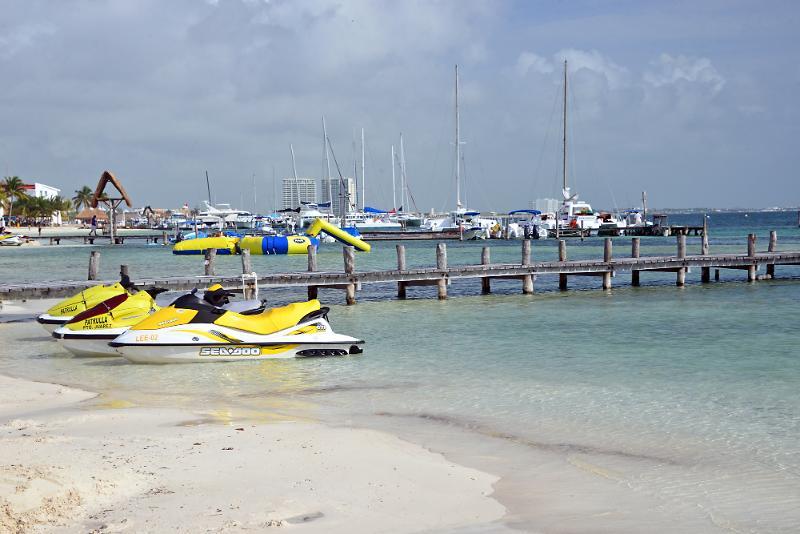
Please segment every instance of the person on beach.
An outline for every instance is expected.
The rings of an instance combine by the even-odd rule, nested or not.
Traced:
[[[97,219],[96,215],[93,215],[91,219],[91,223],[90,224],[91,228],[89,234],[89,235],[93,235],[96,236],[97,234]]]

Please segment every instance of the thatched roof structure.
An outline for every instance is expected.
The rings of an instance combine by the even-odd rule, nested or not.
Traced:
[[[108,195],[108,198],[112,200],[124,200],[128,207],[132,207],[132,202],[118,179],[109,171],[104,171],[99,181],[93,196],[91,205],[94,209],[98,206],[99,200],[104,191],[106,186],[110,183],[118,191],[122,198]]]
[[[88,208],[84,209],[76,215],[76,219],[86,223],[91,222],[92,216],[96,216],[98,221],[108,222],[108,216],[105,210],[95,208],[91,209]]]

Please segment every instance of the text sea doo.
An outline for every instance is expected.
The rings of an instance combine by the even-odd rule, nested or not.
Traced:
[[[130,295],[126,292],[116,295],[77,315],[64,325],[56,329],[52,334],[64,348],[77,355],[100,356],[120,356],[108,343],[132,326],[160,308],[156,305],[155,296],[167,289],[152,288]]]
[[[169,306],[161,309],[116,338],[109,344],[130,361],[138,363],[169,363],[250,360],[319,356],[335,356],[361,353],[363,341],[333,332],[327,319],[328,308],[321,306],[318,300],[290,304],[283,307],[270,309],[260,308],[241,313],[225,310],[199,298],[192,293],[179,298]]]
[[[63,300],[49,309],[44,313],[38,316],[37,320],[50,334],[57,328],[65,324],[79,314],[91,308],[112,297],[127,293],[126,288],[121,282],[109,285],[99,285],[88,288],[73,296]]]

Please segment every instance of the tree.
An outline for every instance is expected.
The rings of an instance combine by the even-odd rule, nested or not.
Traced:
[[[75,190],[75,196],[72,198],[72,202],[76,210],[79,211],[83,208],[88,208],[92,202],[93,192],[90,187],[84,186],[79,190]]]
[[[27,191],[21,179],[16,176],[11,177],[5,177],[4,182],[0,186],[2,189],[6,198],[6,202],[8,206],[8,211],[9,223],[12,214],[14,202],[27,197]]]

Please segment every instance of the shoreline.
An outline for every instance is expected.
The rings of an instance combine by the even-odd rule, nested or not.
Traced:
[[[491,526],[494,531],[507,510],[492,497],[496,476],[449,462],[444,456],[386,432],[353,428],[338,428],[315,422],[255,423],[244,418],[217,425],[186,410],[133,406],[125,402],[99,402],[99,395],[64,386],[0,376],[0,511],[0,530],[14,532],[68,528],[114,532],[166,530],[181,531],[225,531],[276,526],[302,527],[305,531],[340,531],[405,532]]]

